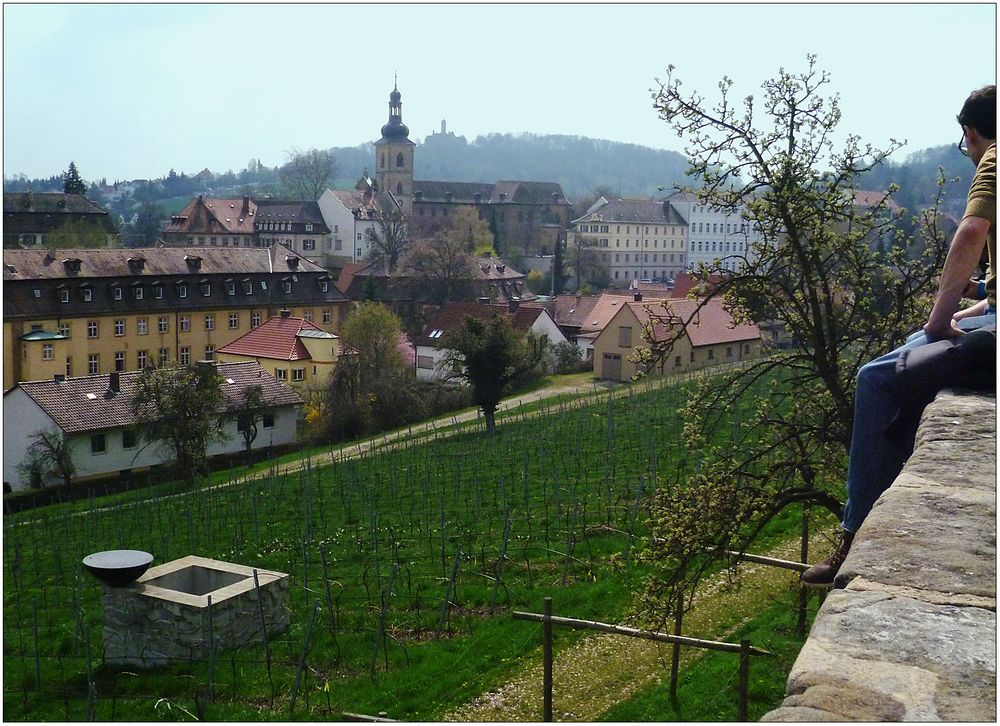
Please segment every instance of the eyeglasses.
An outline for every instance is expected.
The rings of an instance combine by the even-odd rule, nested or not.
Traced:
[[[963,129],[963,133],[959,143],[958,144],[958,149],[963,156],[969,157],[969,154],[967,146],[966,135],[965,131]]]

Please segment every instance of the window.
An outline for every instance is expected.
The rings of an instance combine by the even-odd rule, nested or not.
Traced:
[[[100,434],[95,434],[91,436],[91,444],[90,446],[92,455],[104,454],[106,451],[106,435],[102,433]]]
[[[338,239],[335,240],[334,247],[335,250],[342,250],[342,240],[338,238]],[[420,212],[424,211],[421,208]]]
[[[692,350],[689,355],[689,360],[690,362],[694,362],[695,360],[695,352]]]
[[[137,439],[136,432],[132,429],[122,429],[122,449],[134,449],[137,445]]]
[[[180,284],[177,288],[179,298],[187,298],[187,284]]]
[[[292,285],[291,281],[283,281],[282,285],[284,294],[290,294],[292,291]]]
[[[181,332],[188,332],[190,329],[190,317],[185,315],[184,315],[179,318],[179,328]]]
[[[229,281],[225,283],[227,295],[235,295],[236,290],[235,286],[235,282]]]
[[[743,347],[743,351],[746,355],[750,353],[750,344],[748,343],[744,343]]]
[[[628,326],[619,326],[619,347],[632,347],[632,328]]]
[[[261,322],[261,314],[258,312],[252,312],[251,315],[251,327],[257,327]]]
[[[44,343],[42,346],[42,360],[54,360],[54,351],[53,344],[49,343]]]
[[[116,319],[114,322],[114,336],[119,337],[124,336],[125,332],[125,319]]]
[[[123,292],[121,286],[113,286],[112,290],[113,294],[113,298],[115,301],[119,301],[123,299]]]
[[[274,425],[274,418],[273,414],[271,415],[265,415],[262,420],[262,424],[263,428],[272,428]]]
[[[201,292],[203,296],[211,296],[211,282],[205,282],[200,285]]]
[[[156,299],[163,299],[163,289],[162,285],[156,285],[153,287],[154,297]]]
[[[674,367],[680,367],[682,363],[681,360],[682,362],[681,356],[677,355],[679,356],[675,356],[674,361]]]
[[[121,372],[125,370],[125,351],[116,351],[115,354],[115,372]]]
[[[329,281],[325,280],[321,280],[320,282],[320,286],[321,292],[325,293],[328,292],[329,288]]]
[[[70,337],[71,331],[69,322],[59,322],[57,329],[59,335],[66,337]]]
[[[160,348],[158,352],[158,366],[162,368],[166,366],[168,362],[169,358],[169,349],[165,348]]]
[[[287,381],[287,369],[275,368],[275,378],[280,381]]]
[[[707,357],[710,361],[714,359],[714,349],[710,349],[709,348]]]
[[[214,330],[214,314],[209,313],[204,315],[204,327],[206,331]]]
[[[66,362],[66,376],[68,377],[72,376],[72,357],[67,355]]]
[[[158,318],[158,332],[162,334],[169,332],[169,318],[162,316]]]
[[[726,357],[733,357],[733,350],[731,346],[727,346],[726,351]]]
[[[149,360],[148,355],[148,351],[143,350],[139,350],[137,353],[137,366],[140,370],[146,368],[148,364]]]
[[[303,251],[314,251],[316,247],[315,240],[313,239],[304,239],[303,242]]]
[[[303,316],[305,320],[311,322],[313,318],[313,312],[311,309],[307,309],[306,311],[305,309]]]
[[[85,287],[82,291],[84,302],[88,302],[92,301],[93,290],[89,287]]]
[[[88,321],[87,326],[87,338],[95,338],[99,337],[99,326],[97,321]]]
[[[296,368],[292,370],[292,382],[301,382],[304,380],[304,376],[305,368]]]
[[[185,366],[190,365],[190,347],[186,346],[180,347],[180,352],[179,356],[181,365]]]
[[[88,375],[96,375],[100,372],[99,369],[99,354],[88,354]]]
[[[324,324],[328,324],[332,322],[332,314],[330,309],[324,309],[322,312],[322,321]]]
[[[239,326],[239,317],[238,313],[230,313],[228,321],[229,329],[237,329]]]
[[[62,303],[69,303],[70,299],[70,294],[68,289],[60,289],[60,299]]]
[[[137,319],[137,335],[148,335],[148,318],[143,317]]]
[[[210,361],[215,359],[215,346],[210,344],[205,346],[205,352],[204,359]]]
[[[304,226],[305,232],[309,232],[313,231],[313,225],[307,222]],[[306,240],[307,243],[310,240]]]
[[[417,357],[417,367],[421,369],[425,369],[429,370],[434,368],[434,362],[432,356],[421,355]]]
[[[251,281],[245,280],[243,283],[244,293],[247,295],[251,295],[253,291],[253,286]]]
[[[134,289],[134,296],[136,300],[142,300],[144,296],[143,286],[137,285]]]

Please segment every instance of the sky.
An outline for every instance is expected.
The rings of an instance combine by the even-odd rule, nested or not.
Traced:
[[[397,74],[404,121],[418,143],[447,121],[448,130],[471,140],[486,133],[568,134],[683,151],[683,143],[653,111],[650,92],[672,63],[685,88],[713,98],[721,76],[732,78],[737,99],[754,92],[779,69],[804,71],[810,53],[831,76],[830,91],[841,95],[842,130],[882,147],[893,137],[908,142],[897,158],[928,147],[957,142],[962,134],[954,118],[970,90],[996,81],[996,10],[993,4],[295,4],[4,4],[3,8],[3,174],[36,177],[62,173],[73,159],[85,180],[154,178],[169,172],[240,171],[252,157],[271,167],[282,163],[293,150],[356,145],[376,140],[388,116],[388,97]]]

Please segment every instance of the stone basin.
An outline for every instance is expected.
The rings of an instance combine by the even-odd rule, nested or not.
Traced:
[[[151,568],[134,582],[124,587],[103,587],[104,619],[104,659],[106,663],[146,668],[178,661],[208,659],[213,644],[216,652],[262,641],[264,631],[270,637],[286,630],[289,624],[288,574],[191,555]],[[259,585],[259,603],[253,575],[255,568]]]

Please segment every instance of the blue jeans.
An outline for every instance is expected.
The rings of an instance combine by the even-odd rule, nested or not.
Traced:
[[[905,451],[885,438],[884,431],[901,406],[906,394],[895,371],[896,362],[902,351],[918,347],[929,342],[921,330],[910,336],[902,346],[866,364],[859,370],[855,395],[854,419],[848,468],[847,487],[848,498],[845,507],[842,526],[845,531],[852,533],[857,531],[880,495],[889,487],[900,472],[910,452]],[[996,310],[991,308],[985,315],[961,320],[958,326],[964,330],[971,330],[996,322]]]

